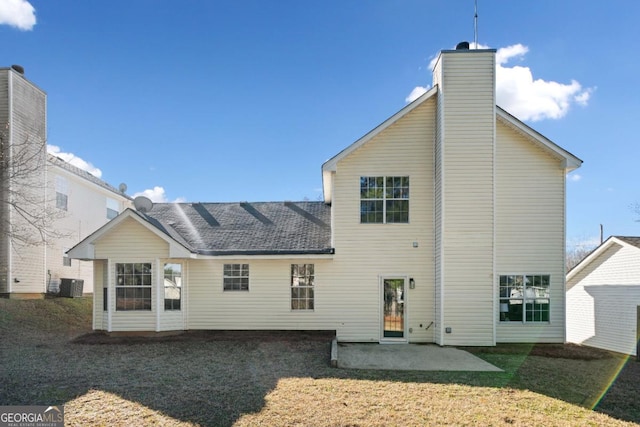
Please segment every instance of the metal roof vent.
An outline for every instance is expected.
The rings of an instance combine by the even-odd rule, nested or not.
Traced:
[[[147,212],[152,209],[153,205],[153,202],[148,198],[144,196],[138,196],[133,201],[135,209],[140,212],[143,213]]]
[[[22,75],[24,75],[24,73],[25,71],[23,66],[19,65],[11,65],[11,68],[15,71]]]
[[[456,47],[456,50],[468,50],[470,49],[470,45],[469,42],[465,41],[461,41],[463,42],[458,43]]]

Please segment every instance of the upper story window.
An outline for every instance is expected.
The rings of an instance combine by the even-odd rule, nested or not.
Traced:
[[[58,176],[55,177],[56,199],[56,208],[67,211],[68,209],[68,182],[65,178]]]
[[[224,264],[223,271],[223,291],[249,291],[249,264]]]
[[[409,176],[378,176],[376,177],[360,177],[360,223],[409,223]]]
[[[119,211],[119,204],[117,200],[109,198],[107,198],[106,201],[106,218],[110,220],[114,218],[118,215]]]
[[[69,249],[68,247],[64,247],[63,250],[63,266],[71,266],[72,264],[71,259],[68,255],[67,252]]]
[[[499,313],[501,322],[548,322],[550,314],[550,275],[500,275],[500,296]]]

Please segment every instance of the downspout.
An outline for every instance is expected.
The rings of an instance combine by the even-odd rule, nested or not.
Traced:
[[[492,311],[491,315],[493,328],[492,335],[492,342],[495,347],[497,340],[497,325],[499,301],[497,297],[499,291],[498,286],[496,266],[496,185],[496,152],[497,148],[496,101],[496,78],[495,53],[492,58],[494,63],[493,70],[493,109],[492,118],[493,128],[492,178],[492,252],[492,280],[493,284],[492,289],[493,293],[492,298]]]
[[[10,295],[13,291],[12,287],[13,283],[12,279],[13,273],[13,258],[12,253],[13,249],[12,240],[13,229],[12,231],[13,217],[12,208],[13,198],[11,195],[12,182],[8,178],[7,188],[8,206],[6,207],[8,216],[7,248],[7,291]],[[8,154],[7,165],[11,166],[13,158],[13,78],[13,74],[10,70],[8,73],[8,125],[9,129],[8,142]]]
[[[48,268],[47,256],[48,246],[48,231],[45,222],[44,226],[43,243],[44,248],[43,249],[43,277],[45,277],[44,284],[44,294],[46,295],[49,291],[49,289],[51,278],[50,270]],[[46,144],[45,142],[44,152],[44,161],[43,165],[44,171],[43,194],[43,208],[46,215],[46,211],[48,202],[47,196],[48,178],[48,162],[46,148]],[[45,130],[46,128],[46,117],[45,119]],[[45,108],[45,115],[46,113],[46,106]],[[46,133],[45,135],[45,140],[46,142]],[[48,274],[48,281],[46,278]]]
[[[445,136],[444,115],[441,110],[444,104],[444,96],[441,86],[438,89],[438,113],[440,117],[438,121],[440,128],[439,134],[440,144],[440,218],[439,230],[440,274],[439,288],[440,300],[438,306],[438,315],[436,320],[438,326],[437,330],[439,335],[438,341],[441,346],[445,346],[444,339],[444,310],[445,288],[445,256],[444,251],[445,195],[445,149],[444,142]]]

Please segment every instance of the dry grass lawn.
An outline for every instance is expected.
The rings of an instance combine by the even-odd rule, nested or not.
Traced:
[[[49,299],[42,301],[0,300],[0,405],[56,404],[65,406],[66,426],[102,425],[115,426],[151,425],[254,426],[290,425],[295,426],[528,425],[636,425],[640,420],[639,382],[640,363],[613,354],[577,347],[555,346],[501,346],[490,349],[471,349],[482,358],[504,369],[505,373],[361,371],[329,368],[329,339],[324,335],[197,333],[159,339],[126,339],[87,335],[90,322],[90,301],[83,299]],[[600,402],[601,393],[608,390]]]

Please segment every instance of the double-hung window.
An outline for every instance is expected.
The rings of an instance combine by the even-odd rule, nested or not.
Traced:
[[[60,176],[55,176],[56,198],[56,207],[61,210],[68,211],[68,182],[65,178]]]
[[[500,275],[500,286],[499,290],[500,294],[499,313],[501,322],[521,322],[525,323],[534,322],[548,322],[550,315],[550,275]]]
[[[114,218],[118,215],[119,211],[119,203],[116,199],[107,198],[106,201],[106,218],[110,220]]]
[[[116,263],[116,310],[120,311],[139,310],[151,310],[152,268],[150,263]]]
[[[224,264],[223,271],[223,291],[249,291],[249,264]]]
[[[409,223],[409,176],[376,176],[374,177],[360,177],[360,223]]]
[[[314,264],[291,264],[291,310],[314,310],[314,289],[315,283]]]

